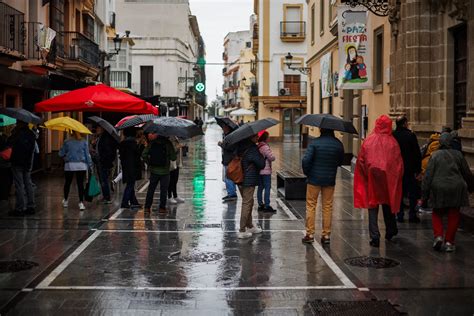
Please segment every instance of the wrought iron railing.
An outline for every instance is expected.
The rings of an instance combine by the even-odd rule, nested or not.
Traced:
[[[64,46],[61,52],[58,48],[60,56],[66,59],[75,60],[79,60],[89,64],[94,67],[99,67],[100,63],[100,56],[99,45],[82,34],[78,32],[60,32],[63,39]]]
[[[295,37],[299,38],[307,36],[306,35],[306,22],[302,21],[282,21],[284,22],[280,22],[280,36],[283,37],[288,38]]]
[[[0,1],[0,45],[11,50],[19,52],[23,54],[22,28],[24,20],[24,13],[23,13],[8,5]]]
[[[278,84],[278,95],[281,96],[307,96],[307,82],[305,81],[295,82],[283,81],[279,81]]]
[[[131,88],[131,75],[132,74],[127,71],[116,71],[112,70],[110,74],[110,82],[112,87],[117,88]]]

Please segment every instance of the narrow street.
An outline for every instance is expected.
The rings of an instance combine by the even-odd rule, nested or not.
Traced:
[[[412,315],[443,315],[448,309],[452,315],[472,315],[474,294],[473,237],[461,232],[458,236],[458,250],[455,254],[437,253],[431,250],[432,235],[429,215],[423,215],[421,224],[399,224],[400,233],[392,242],[382,243],[380,249],[369,249],[366,213],[352,208],[351,176],[344,173],[339,176],[336,193],[331,246],[323,248],[318,241],[311,246],[300,243],[304,233],[304,200],[288,203],[273,193],[272,204],[279,209],[275,215],[253,213],[256,220],[265,231],[251,240],[237,240],[240,203],[222,204],[223,188],[220,149],[216,144],[221,136],[218,126],[210,126],[203,138],[189,143],[190,149],[179,182],[179,194],[187,202],[171,208],[169,216],[161,217],[156,213],[147,218],[142,211],[119,210],[116,197],[114,204],[103,206],[94,201],[82,215],[74,206],[67,210],[61,207],[62,180],[60,175],[37,179],[40,205],[37,215],[19,219],[9,218],[3,210],[1,217],[1,253],[6,260],[23,259],[39,264],[30,270],[0,275],[2,311],[15,315],[82,315],[86,314],[109,315],[230,315],[316,315],[312,302],[319,300],[362,301],[376,299],[389,299],[391,303],[400,305],[399,309]],[[299,168],[300,151],[296,143],[273,144],[278,158],[274,170]],[[344,259],[363,255],[389,258],[400,262],[399,266],[383,269],[354,267],[345,263]],[[144,180],[139,186],[139,201],[143,203],[147,185]],[[73,190],[71,204],[78,197]],[[318,216],[316,228],[320,229]]]

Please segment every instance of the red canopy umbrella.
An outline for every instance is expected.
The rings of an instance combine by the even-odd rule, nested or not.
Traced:
[[[84,88],[75,90],[35,104],[35,112],[60,112],[75,111],[98,112],[120,112],[142,114],[158,114],[158,109],[147,102],[143,100],[105,85],[101,84],[99,85],[91,86]]]

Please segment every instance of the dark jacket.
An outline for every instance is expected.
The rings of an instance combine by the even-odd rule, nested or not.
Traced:
[[[142,175],[141,168],[141,154],[135,137],[128,137],[120,143],[119,148],[120,157],[122,168],[123,178],[123,182],[126,183],[132,182],[141,179]]]
[[[35,148],[36,137],[34,133],[27,127],[23,127],[13,132],[12,136],[10,137],[8,141],[12,148],[12,154],[10,159],[12,166],[17,167],[28,169],[32,168],[33,157]]]
[[[117,153],[118,145],[117,141],[109,134],[107,132],[103,132],[98,140],[97,149],[98,154],[99,158],[99,164],[101,168],[112,169],[116,158]]]
[[[149,146],[145,148],[142,154],[142,158],[143,158],[145,162],[149,163],[150,157],[150,148],[154,142],[161,144],[166,144],[167,161],[166,166],[162,167],[150,165],[149,168],[151,173],[158,175],[168,175],[170,172],[170,161],[174,161],[177,159],[177,155],[173,145],[170,140],[164,137],[159,137],[151,142],[150,142]]]
[[[302,161],[303,172],[307,177],[307,183],[317,186],[334,186],[338,167],[342,164],[344,157],[344,151],[343,144],[335,137],[333,132],[329,131],[324,133],[319,137],[312,141],[307,150]]]
[[[246,187],[257,186],[259,183],[259,173],[265,166],[265,158],[261,155],[259,151],[258,146],[250,141],[246,140],[241,143],[238,148],[237,154],[242,157],[242,166],[244,174],[244,180],[242,186]]]
[[[399,127],[394,131],[393,135],[399,144],[404,164],[404,175],[413,175],[421,173],[421,163],[422,159],[420,149],[416,135],[410,130],[404,127]]]
[[[224,166],[228,166],[228,165],[235,155],[235,149],[234,147],[230,148],[227,148],[222,145],[219,146],[222,148],[222,163]],[[224,134],[224,139],[226,135],[227,134]],[[229,132],[227,135],[230,134]]]

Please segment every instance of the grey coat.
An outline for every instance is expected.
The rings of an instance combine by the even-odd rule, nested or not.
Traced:
[[[469,206],[469,196],[467,182],[472,176],[471,172],[467,163],[461,152],[451,149],[440,149],[432,155],[427,167],[424,179],[422,184],[423,198],[428,201],[430,207],[435,209],[446,208],[459,208],[465,206]]]

